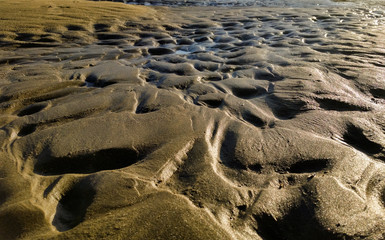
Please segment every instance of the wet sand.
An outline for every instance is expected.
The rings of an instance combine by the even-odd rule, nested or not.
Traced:
[[[67,5],[55,1],[49,4],[56,12],[43,14],[29,33],[26,22],[1,28],[0,71],[0,236],[5,239],[350,239],[385,239],[385,135],[385,12],[382,8],[348,4],[313,7],[154,7],[132,6],[116,3],[79,1]],[[75,23],[72,8],[91,13]],[[26,13],[34,12],[26,6]]]

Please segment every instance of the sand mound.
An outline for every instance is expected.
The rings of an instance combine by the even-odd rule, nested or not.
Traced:
[[[384,27],[385,13],[381,10],[349,7],[289,8],[152,8],[128,6],[116,3],[56,2],[39,1],[38,9],[50,5],[57,11],[67,11],[67,20],[55,19],[55,27],[67,29],[55,36],[55,43],[41,46],[39,40],[16,39],[26,22],[13,22],[5,32],[0,53],[0,235],[2,239],[303,239],[385,239],[385,148]],[[65,36],[73,31],[85,33],[75,41],[66,41]],[[43,19],[35,28],[44,33],[49,21]],[[88,12],[75,24],[71,19],[78,14]],[[126,16],[127,12],[135,12],[135,16]]]

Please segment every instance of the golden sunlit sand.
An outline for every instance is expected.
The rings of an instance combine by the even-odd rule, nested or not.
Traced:
[[[385,12],[381,7],[329,2],[313,7],[282,7],[277,4],[269,7],[150,7],[126,5],[122,3],[79,1],[17,1],[0,1],[0,240],[26,239],[226,239],[301,240],[358,239],[383,240],[385,236],[385,65],[384,57]]]
[[[33,40],[34,47],[73,41],[83,43],[89,43],[94,41],[93,34],[98,30],[98,26],[107,25],[110,31],[119,31],[119,29],[124,28],[127,21],[135,22],[149,20],[156,21],[157,13],[154,9],[142,6],[137,6],[111,2],[95,2],[82,0],[66,1],[54,0],[50,1],[42,0],[21,0],[11,1],[1,0],[0,5],[1,16],[0,19],[0,39],[8,44],[22,45],[31,45]]]

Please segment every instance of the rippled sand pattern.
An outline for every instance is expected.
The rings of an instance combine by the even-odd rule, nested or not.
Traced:
[[[94,44],[84,45],[68,42],[67,47],[21,48],[0,51],[0,119],[1,159],[4,163],[0,170],[0,232],[9,239],[338,239],[385,239],[385,11],[378,9],[333,7],[305,8],[181,8],[168,8],[165,16],[156,23],[144,25],[129,22],[115,32],[109,25],[93,25]],[[83,31],[73,26],[69,31]]]

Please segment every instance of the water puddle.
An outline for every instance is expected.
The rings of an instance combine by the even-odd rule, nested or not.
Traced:
[[[177,52],[176,50],[174,54],[179,55],[186,55],[190,54],[190,52],[181,50],[177,50]]]

